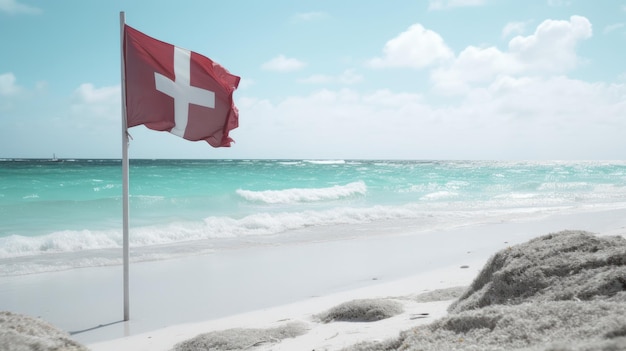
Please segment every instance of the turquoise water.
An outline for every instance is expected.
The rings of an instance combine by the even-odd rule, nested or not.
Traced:
[[[410,231],[442,229],[462,225],[516,219],[531,219],[550,214],[626,207],[626,162],[557,162],[314,160],[130,160],[130,238],[133,261],[152,260],[209,252],[239,245],[279,244],[284,242],[328,239],[364,235],[388,235]],[[122,222],[121,209],[121,162],[117,160],[64,160],[60,162],[45,160],[1,160],[0,165],[0,275],[14,275],[90,266],[120,264]]]

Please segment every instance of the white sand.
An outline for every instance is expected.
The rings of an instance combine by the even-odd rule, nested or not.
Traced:
[[[319,323],[313,316],[341,303],[361,298],[404,297],[443,288],[469,285],[490,256],[504,248],[547,233],[568,229],[577,229],[612,235],[626,233],[626,209],[553,216],[530,222],[485,223],[446,231],[418,232],[401,235],[239,249],[211,255],[164,261],[140,263],[131,266],[131,322],[122,322],[121,271],[119,267],[89,268],[49,274],[3,278],[3,285],[0,291],[0,309],[40,317],[65,331],[76,332],[72,337],[93,350],[170,350],[176,344],[202,333],[233,328],[269,328],[293,321],[301,321],[307,324],[308,332],[296,338],[260,345],[254,350],[336,350],[359,341],[387,339],[420,324],[429,323],[446,314],[446,308],[452,301],[420,303],[406,299],[398,299],[405,307],[404,313],[378,322],[347,322]],[[427,318],[418,318],[424,313],[428,313]]]
[[[564,229],[582,229],[609,235],[626,234],[626,218],[624,211],[612,211],[581,214],[574,216],[559,216],[529,223],[509,223],[487,224],[469,228],[461,228],[448,232],[430,233],[445,237],[447,251],[443,249],[441,243],[436,241],[430,242],[431,236],[420,234],[415,242],[414,237],[388,238],[367,243],[368,247],[377,246],[372,252],[389,251],[384,247],[397,239],[403,245],[410,245],[405,252],[395,246],[396,254],[424,253],[417,246],[439,253],[441,257],[429,257],[427,270],[421,271],[419,266],[412,267],[416,273],[408,277],[392,279],[386,283],[380,280],[371,282],[364,287],[303,299],[297,302],[214,319],[203,322],[175,325],[108,341],[87,344],[93,350],[170,350],[178,343],[204,333],[235,328],[271,328],[295,321],[305,322],[309,331],[295,338],[288,338],[278,342],[269,341],[255,346],[254,350],[337,350],[361,341],[383,340],[397,336],[399,332],[421,324],[429,323],[445,315],[452,300],[420,303],[405,297],[439,289],[469,285],[491,255],[507,246],[523,242],[533,237]],[[314,316],[339,304],[356,299],[393,297],[404,305],[404,312],[394,317],[376,322],[337,322],[322,324]],[[389,256],[371,258],[379,265],[389,268]]]
[[[393,282],[310,299],[295,303],[231,316],[199,323],[177,325],[133,336],[87,345],[93,350],[170,350],[177,343],[206,332],[234,328],[268,328],[294,321],[304,321],[311,330],[299,337],[285,340],[278,344],[259,345],[258,350],[334,350],[362,341],[380,340],[396,336],[399,331],[430,322],[446,314],[446,309],[451,301],[419,303],[406,299],[398,299],[404,306],[405,311],[401,314],[391,318],[375,322],[336,322],[325,324],[318,322],[314,316],[319,313],[344,302],[362,298],[391,297],[407,296],[419,292],[470,284],[478,270],[478,265],[473,266],[477,268],[462,269],[458,266],[436,270]],[[421,318],[426,312],[428,317]]]

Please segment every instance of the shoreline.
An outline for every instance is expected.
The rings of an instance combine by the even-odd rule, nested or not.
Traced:
[[[155,343],[172,345],[202,332],[225,329],[229,326],[244,327],[265,326],[282,319],[306,319],[338,303],[353,299],[386,296],[401,296],[455,286],[470,284],[489,257],[504,247],[521,243],[538,236],[567,229],[580,229],[603,235],[625,234],[626,230],[626,209],[563,215],[553,215],[539,220],[480,224],[439,231],[307,243],[287,244],[266,247],[238,249],[221,253],[162,261],[142,262],[131,265],[131,322],[122,322],[121,266],[86,268],[47,274],[2,278],[6,283],[0,294],[0,309],[38,317],[70,333],[73,339],[95,350],[159,350]],[[449,301],[428,307],[430,317],[410,322],[423,323],[444,312]],[[409,324],[405,315],[388,323]],[[392,328],[388,331],[396,334],[403,329]],[[46,291],[46,299],[41,299],[41,291]],[[345,328],[356,328],[353,323]]]

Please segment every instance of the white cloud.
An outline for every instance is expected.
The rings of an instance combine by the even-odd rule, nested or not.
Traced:
[[[579,63],[579,59],[576,54],[576,47],[579,42],[592,36],[592,28],[591,24],[587,18],[579,16],[571,16],[570,21],[558,20],[547,20],[541,23],[537,28],[534,34],[526,37],[519,36],[512,39],[509,43],[509,50],[513,54],[522,62],[526,65],[528,70],[536,71],[561,72],[574,68]]]
[[[268,155],[272,157],[298,158],[317,157],[373,158],[502,159],[528,158],[533,159],[618,159],[626,145],[622,133],[626,128],[626,101],[622,98],[626,93],[626,84],[589,83],[561,76],[545,77],[516,77],[501,75],[484,87],[473,87],[457,102],[447,101],[445,105],[436,105],[426,96],[414,93],[394,92],[386,89],[364,94],[352,89],[321,90],[306,96],[292,96],[274,104],[266,100],[242,99],[239,106],[242,116],[256,116],[237,132],[237,148],[250,157]],[[266,135],[281,135],[278,142],[268,142]]]
[[[19,3],[18,1],[14,0],[0,0],[0,12],[4,12],[12,15],[19,14],[38,14],[42,12],[40,8],[35,7]]]
[[[617,23],[609,25],[608,25],[604,28],[603,32],[604,34],[608,34],[614,31],[624,27],[626,25],[623,23]]]
[[[473,46],[469,46],[461,52],[451,65],[441,67],[434,70],[431,74],[431,78],[435,84],[436,89],[443,93],[450,94],[462,93],[468,90],[471,83],[476,83],[491,82],[498,74],[516,74],[522,71],[523,65],[519,62],[511,55],[503,52],[494,47],[481,48]]]
[[[396,37],[388,41],[383,48],[383,57],[371,59],[367,64],[371,67],[377,68],[388,67],[398,67],[423,68],[440,61],[452,58],[454,55],[452,51],[445,43],[441,36],[437,33],[431,30],[426,29],[420,24],[414,24],[406,31],[401,33]]]
[[[249,121],[250,125],[238,131],[238,146],[244,154],[263,155],[276,155],[276,157],[321,158],[352,157],[369,158],[382,157],[389,158],[390,149],[394,149],[399,145],[390,145],[385,141],[394,140],[396,133],[408,133],[400,129],[408,123],[415,124],[414,119],[424,115],[425,106],[420,95],[414,94],[395,94],[389,91],[383,90],[368,94],[362,94],[352,89],[329,90],[323,89],[306,96],[293,96],[274,104],[267,101],[246,101],[240,105],[241,115],[254,115],[256,119]],[[262,136],[254,131],[262,131],[268,135],[280,135],[280,142],[275,143],[261,142]],[[382,141],[388,145],[381,145]],[[290,145],[289,149],[283,146]]]
[[[485,4],[487,0],[429,0],[429,10],[440,10],[458,7],[481,6]]]
[[[616,85],[600,83],[589,83],[561,76],[543,78],[538,77],[527,78],[500,77],[489,86],[488,110],[482,111],[495,118],[497,123],[502,123],[501,128],[508,131],[510,139],[504,146],[509,147],[515,143],[519,144],[519,154],[530,149],[535,153],[529,156],[548,159],[568,158],[573,159],[585,159],[589,158],[606,159],[620,158],[614,148],[626,146],[625,142],[619,141],[619,132],[626,124],[619,116],[626,111],[626,103],[620,96],[626,93],[626,85]]]
[[[262,64],[262,69],[273,71],[282,72],[289,72],[298,70],[307,65],[303,62],[294,58],[287,58],[282,54]]]
[[[564,73],[576,67],[581,61],[576,52],[576,48],[579,42],[590,37],[592,33],[591,24],[586,18],[578,16],[572,16],[569,21],[547,20],[539,25],[534,33],[528,36],[517,36],[510,40],[507,51],[502,51],[495,47],[489,47],[483,48],[470,46],[463,50],[450,64],[439,67],[432,72],[431,78],[440,92],[448,94],[455,94],[462,93],[468,90],[471,83],[479,83],[490,82],[496,77],[502,75],[518,75],[523,74],[538,75],[551,75]]]
[[[619,116],[626,111],[626,102],[621,98],[626,91],[626,84],[589,83],[560,76],[546,78],[518,78],[506,77],[496,80],[489,88],[490,95],[491,114],[507,119],[512,128],[523,128],[530,134],[532,128],[560,143],[560,147],[569,147],[577,149],[582,153],[586,151],[577,144],[584,140],[584,144],[592,148],[605,143],[617,143],[618,133],[613,129],[622,130],[626,124]],[[604,141],[605,136],[611,140]]]
[[[512,35],[519,35],[524,33],[526,28],[527,23],[525,22],[510,22],[505,25],[505,26],[502,31],[502,38],[506,38]]]
[[[10,72],[8,73],[0,74],[0,96],[9,96],[14,95],[18,93],[22,90],[16,83],[16,78],[14,74]]]
[[[106,120],[115,119],[120,119],[121,111],[121,89],[119,85],[107,87],[97,88],[91,83],[83,83],[74,92],[73,98],[74,100],[71,106],[71,110],[74,115],[81,120],[86,119]]]

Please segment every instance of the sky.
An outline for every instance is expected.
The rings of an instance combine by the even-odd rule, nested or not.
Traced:
[[[190,142],[166,132],[151,131],[143,126],[132,127],[129,158],[292,159],[617,160],[626,157],[626,0],[393,0],[301,0],[246,1],[182,0],[91,1],[77,0],[0,0],[0,158],[116,158],[121,158],[120,11],[124,11],[127,24],[155,38],[209,57],[242,79],[233,97],[239,110],[239,127],[229,134],[236,142],[229,148],[213,148],[204,142]]]

